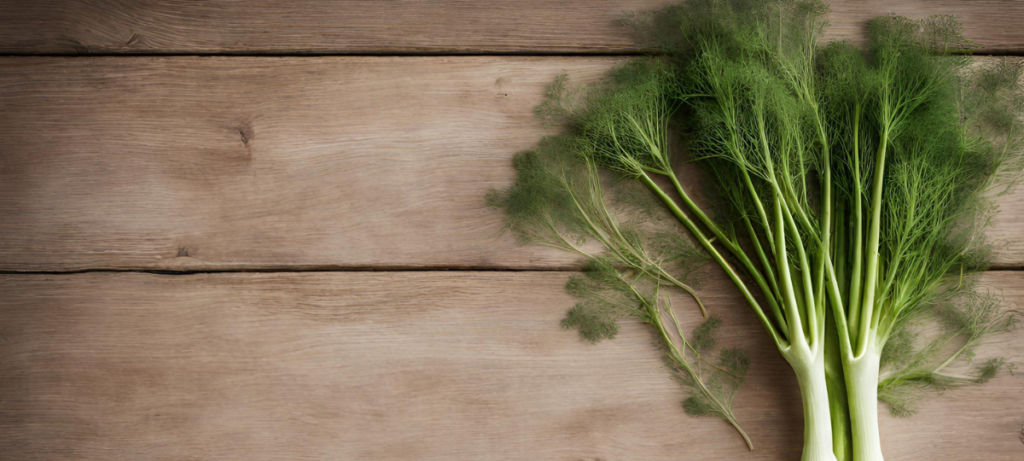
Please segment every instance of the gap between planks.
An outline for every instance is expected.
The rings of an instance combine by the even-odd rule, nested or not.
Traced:
[[[583,271],[582,267],[574,266],[531,267],[531,268],[459,267],[430,266],[426,267],[380,266],[354,266],[352,267],[277,267],[226,269],[194,270],[113,269],[97,269],[30,271],[22,271],[0,270],[0,276],[7,275],[66,275],[104,273],[144,274],[181,276],[203,274],[270,274],[279,273],[284,274],[297,273],[322,274],[337,273],[443,273],[447,272],[458,273],[574,273]],[[1014,273],[1024,271],[1024,266],[995,266],[989,269],[975,274],[998,273]]]
[[[486,57],[549,57],[568,58],[633,57],[657,55],[662,53],[652,50],[635,50],[637,51],[595,52],[565,52],[553,51],[507,52],[497,51],[489,52],[427,51],[417,52],[413,51],[344,53],[340,52],[263,52],[257,51],[235,52],[215,52],[161,53],[157,52],[135,53],[124,53],[102,52],[84,54],[69,52],[41,53],[0,53],[0,58],[44,58],[48,57],[71,58],[147,58],[231,57],[288,58],[349,57],[353,58],[368,57]],[[1024,49],[1021,50],[998,50],[990,52],[982,50],[970,54],[976,57],[1024,57]]]

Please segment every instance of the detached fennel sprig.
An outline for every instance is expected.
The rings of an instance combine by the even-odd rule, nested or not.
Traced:
[[[746,353],[738,349],[723,349],[719,351],[717,363],[708,357],[716,344],[713,333],[721,323],[716,317],[711,317],[697,327],[689,337],[685,334],[671,302],[671,297],[661,291],[661,284],[658,280],[625,273],[600,258],[589,265],[584,275],[573,276],[567,285],[568,291],[582,301],[569,310],[562,323],[562,327],[578,329],[582,338],[595,342],[609,336],[594,333],[606,332],[616,316],[632,316],[654,327],[670,365],[676,370],[679,379],[691,392],[682,405],[686,412],[694,416],[711,416],[723,418],[738,431],[749,449],[753,449],[752,441],[741,426],[732,410],[732,403],[743,382],[750,363]]]

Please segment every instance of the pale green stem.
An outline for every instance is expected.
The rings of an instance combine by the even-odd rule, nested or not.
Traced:
[[[776,178],[771,160],[770,149],[765,130],[763,117],[758,117],[758,122],[761,144],[769,175],[768,182],[772,186],[775,200],[776,218],[785,222],[776,231],[776,254],[783,260],[787,259],[785,252],[785,225],[790,229],[797,253],[797,262],[803,279],[794,279],[788,268],[788,260],[785,273],[780,272],[784,287],[788,285],[786,296],[792,295],[791,302],[798,318],[800,314],[797,306],[802,302],[806,310],[807,317],[803,319],[795,318],[790,321],[795,321],[808,329],[807,334],[812,342],[816,341],[819,331],[815,320],[813,290],[809,263],[803,245],[784,192]],[[797,298],[796,288],[801,288],[802,298]],[[791,323],[791,333],[796,326]]]
[[[768,279],[772,286],[773,291],[777,299],[782,300],[782,295],[778,283],[770,262],[761,245],[759,237],[754,230],[752,225],[748,217],[744,216],[743,220],[753,245],[761,261],[763,268],[768,275]],[[782,312],[777,303],[768,304],[771,309],[782,335],[788,338],[789,336],[788,326]]]
[[[854,182],[852,195],[854,199],[854,227],[852,264],[850,277],[849,302],[847,307],[849,312],[849,333],[854,334],[858,328],[860,305],[862,294],[861,290],[863,273],[862,269],[863,253],[863,196],[861,188],[861,179],[859,147],[859,132],[860,110],[859,105],[855,107],[853,131],[853,152],[854,158],[853,162]]]
[[[788,229],[793,233],[793,239],[797,253],[797,262],[800,268],[800,274],[802,278],[802,290],[804,298],[806,316],[804,320],[810,342],[814,344],[818,343],[824,319],[819,323],[819,316],[817,310],[817,302],[814,296],[814,288],[809,260],[791,212],[785,200],[781,200],[781,191],[778,191]]]
[[[879,259],[879,245],[881,222],[882,197],[886,151],[888,140],[888,134],[883,132],[879,146],[874,174],[871,208],[872,213],[867,244],[867,261],[865,272],[863,301],[860,307],[859,326],[859,332],[856,336],[856,349],[855,357],[858,357],[866,352],[870,338],[870,330],[874,322],[872,317],[875,304],[876,287],[879,277],[878,273]]]
[[[880,436],[878,425],[878,405],[877,396],[880,354],[875,352],[875,348],[870,346],[860,358],[852,358],[844,354],[844,369],[846,377],[851,421],[854,461],[884,461],[881,449]]]
[[[833,435],[831,425],[830,404],[825,373],[823,348],[819,347],[810,356],[804,354],[810,350],[804,348],[804,353],[784,354],[796,373],[801,395],[804,417],[804,443],[801,461],[836,461],[837,459],[833,451]]]
[[[842,351],[834,315],[826,312],[825,357],[825,374],[830,405],[831,425],[833,440],[833,451],[838,461],[851,461],[852,455],[850,419],[848,397],[842,361]]]
[[[850,379],[850,370],[846,368],[846,359],[852,356],[852,346],[840,289],[837,279],[836,272],[831,260],[826,257],[826,267],[827,279],[826,290],[832,309],[826,327],[826,375],[829,379],[834,451],[838,461],[856,460],[853,450],[853,442],[850,401],[850,396],[847,383]],[[845,382],[839,381],[840,376]]]
[[[766,238],[769,242],[774,241],[774,239],[767,215],[766,211],[758,195],[751,179],[746,169],[741,169],[744,183],[753,200],[756,209],[760,217],[762,225],[764,229]],[[769,246],[774,252],[775,248],[770,245]]]
[[[822,145],[824,162],[823,169],[822,202],[822,210],[820,220],[820,235],[816,262],[815,297],[819,304],[815,306],[819,320],[823,325],[825,318],[825,300],[824,291],[825,269],[825,261],[830,258],[831,242],[831,235],[833,223],[832,209],[833,205],[831,171],[831,154],[824,128],[818,117],[819,134]]]
[[[775,223],[776,227],[774,235],[775,239],[773,243],[776,248],[776,261],[778,269],[779,279],[782,290],[784,304],[790,334],[789,338],[792,345],[806,342],[803,327],[803,323],[798,305],[786,249],[786,240],[781,198],[776,196],[774,204]]]

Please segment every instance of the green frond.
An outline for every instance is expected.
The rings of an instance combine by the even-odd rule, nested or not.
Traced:
[[[931,307],[904,313],[904,319],[890,336],[882,354],[882,368],[885,372],[879,383],[879,399],[887,403],[893,415],[903,417],[916,413],[918,402],[930,393],[939,392],[974,384],[982,384],[1004,372],[1012,372],[1016,366],[1002,357],[978,358],[974,350],[985,338],[1010,331],[1015,325],[1019,314],[1004,309],[996,296],[989,292],[978,290],[969,282],[935,297],[930,303]],[[921,331],[940,326],[939,334],[926,341],[921,340]],[[951,373],[951,368],[964,370]]]
[[[611,311],[589,303],[581,302],[572,307],[561,322],[561,326],[565,329],[576,329],[582,339],[594,344],[607,339],[614,339],[619,330],[618,323]]]
[[[702,394],[695,394],[690,396],[683,401],[683,409],[688,415],[696,417],[703,417],[712,416],[721,417],[723,416],[718,407],[713,404],[707,397]]]
[[[721,319],[715,317],[711,317],[703,322],[695,328],[691,336],[691,344],[698,353],[702,353],[715,347],[716,341],[713,334],[721,325]]]

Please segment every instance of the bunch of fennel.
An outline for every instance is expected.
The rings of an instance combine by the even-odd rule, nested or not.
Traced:
[[[730,407],[747,365],[741,351],[725,350],[717,363],[705,358],[701,331],[687,339],[659,287],[678,287],[693,296],[694,265],[711,259],[734,284],[794,372],[800,387],[804,418],[804,460],[882,460],[876,412],[879,397],[899,416],[912,413],[921,390],[985,381],[1009,365],[1000,359],[976,360],[970,351],[983,335],[1008,329],[1013,319],[993,295],[975,290],[969,275],[985,269],[989,250],[982,233],[995,209],[989,201],[994,192],[1009,187],[1021,166],[1024,99],[1018,85],[1022,67],[1010,60],[973,64],[958,23],[948,16],[917,20],[888,15],[869,22],[870,44],[821,43],[828,6],[817,1],[690,0],[686,4],[629,16],[628,21],[663,53],[658,57],[638,59],[619,67],[596,85],[572,86],[562,77],[552,85],[537,114],[568,127],[569,133],[544,140],[537,149],[516,156],[517,183],[508,190],[492,192],[488,201],[506,212],[508,226],[522,241],[574,251],[590,260],[588,277],[571,279],[569,289],[584,301],[569,311],[564,323],[591,341],[614,337],[616,319],[631,314],[655,326],[679,372],[693,392],[684,406],[690,414],[721,416],[743,433]],[[682,148],[713,178],[717,195],[713,211],[698,204],[675,172]],[[911,324],[922,318],[940,319],[948,326],[944,334],[917,349]],[[964,375],[945,372],[946,366],[966,360],[974,367]],[[678,120],[680,143],[670,142],[670,125]],[[954,341],[964,342],[954,353],[945,352]],[[637,183],[651,193],[637,194]]]

